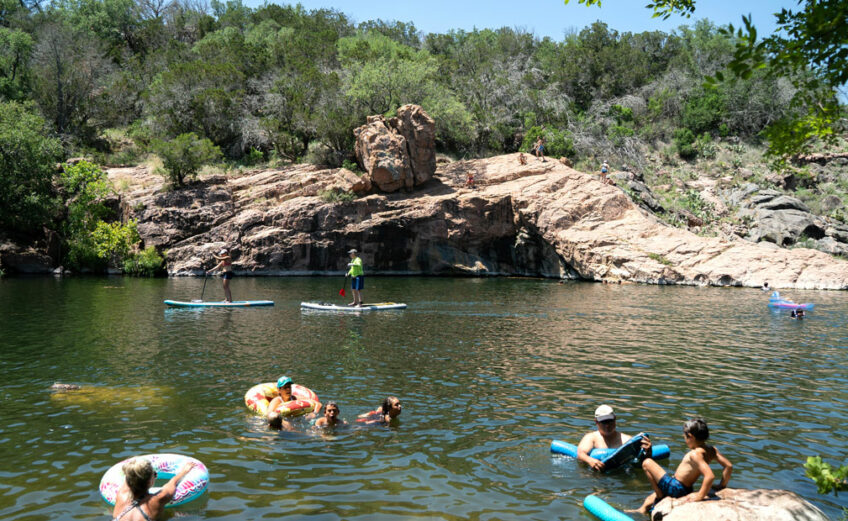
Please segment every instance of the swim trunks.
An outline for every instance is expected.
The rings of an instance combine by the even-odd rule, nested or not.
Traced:
[[[666,497],[679,498],[685,496],[693,491],[692,487],[685,486],[670,473],[666,473],[661,479],[658,484],[658,487]]]
[[[364,276],[357,276],[352,279],[352,289],[355,290],[360,290],[364,289]]]
[[[228,280],[232,279],[234,275],[233,272],[228,271],[222,273],[222,277],[224,280]]]

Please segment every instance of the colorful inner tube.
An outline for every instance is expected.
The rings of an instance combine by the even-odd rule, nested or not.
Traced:
[[[205,465],[197,459],[188,456],[177,454],[149,454],[138,457],[146,459],[150,462],[157,474],[157,478],[168,480],[174,476],[186,462],[191,461],[196,464],[189,472],[177,485],[174,497],[165,507],[168,508],[183,505],[199,497],[207,489],[209,481],[209,472]],[[122,467],[131,457],[112,466],[102,477],[99,487],[102,498],[111,505],[115,504],[120,487],[125,482],[125,478]],[[161,487],[154,487],[149,490],[151,494],[158,492]]]
[[[310,389],[297,384],[292,384],[292,394],[296,399],[282,404],[276,410],[284,416],[296,416],[309,413],[313,411],[319,401],[317,394]],[[278,391],[275,382],[260,383],[249,389],[245,395],[245,403],[249,409],[263,416],[267,415],[270,402],[274,397],[278,396]]]

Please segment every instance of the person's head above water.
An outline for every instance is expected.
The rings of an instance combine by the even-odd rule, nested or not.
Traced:
[[[147,494],[149,489],[154,483],[156,474],[150,462],[146,459],[137,457],[126,461],[122,466],[122,470],[125,476],[127,484],[134,498],[138,499],[142,498]]]
[[[291,396],[293,382],[291,377],[283,375],[279,378],[276,385],[279,393],[282,397],[284,395]]]
[[[603,434],[608,434],[615,431],[616,417],[615,413],[612,407],[604,404],[596,408],[595,413],[595,422],[599,431]]]
[[[392,418],[394,418],[401,414],[402,410],[402,406],[400,401],[397,397],[393,396],[388,396],[383,402],[381,406],[382,413],[388,415]]]

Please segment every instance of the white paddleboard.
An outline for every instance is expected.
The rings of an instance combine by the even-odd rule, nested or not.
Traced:
[[[341,305],[323,302],[301,302],[301,308],[306,309],[327,311],[340,312],[384,311],[385,310],[393,310],[404,309],[408,306],[403,303],[386,302],[376,303],[367,303],[360,306],[355,306]]]

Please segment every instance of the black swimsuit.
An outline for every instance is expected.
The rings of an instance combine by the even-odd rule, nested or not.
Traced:
[[[133,501],[128,507],[124,509],[124,511],[116,517],[113,521],[119,521],[134,508],[137,508],[145,520],[146,521],[151,521],[149,517],[140,507],[137,501]]]

